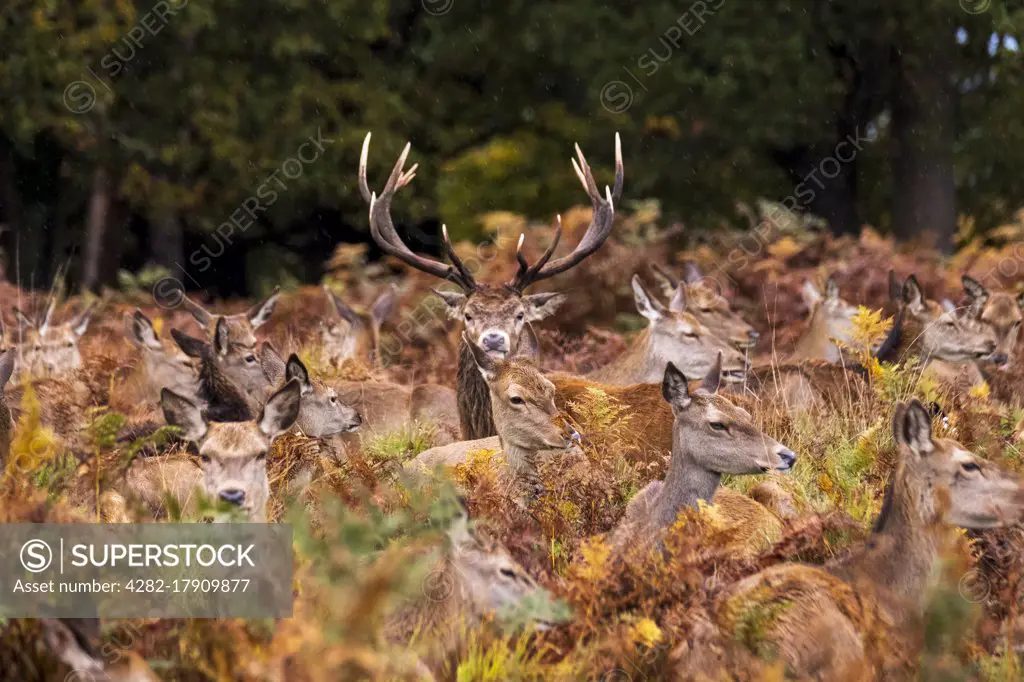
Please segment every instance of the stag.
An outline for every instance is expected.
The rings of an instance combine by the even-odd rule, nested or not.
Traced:
[[[415,254],[399,237],[391,217],[391,204],[396,192],[413,180],[418,164],[404,170],[411,144],[403,149],[380,196],[369,189],[366,172],[371,134],[367,133],[363,144],[359,168],[360,192],[368,204],[371,234],[382,251],[421,271],[457,285],[462,292],[433,290],[445,303],[449,317],[462,323],[469,340],[498,361],[518,356],[523,349],[538,346],[532,324],[551,315],[565,299],[564,294],[549,292],[528,295],[524,292],[530,285],[570,270],[600,248],[610,233],[614,218],[614,205],[622,197],[623,167],[620,137],[615,138],[615,176],[613,188],[606,187],[603,197],[579,145],[574,146],[577,157],[571,163],[593,206],[592,220],[580,242],[570,254],[552,259],[561,237],[562,227],[559,217],[551,244],[533,265],[528,262],[522,251],[525,235],[520,235],[516,253],[519,268],[512,280],[500,285],[478,283],[469,269],[457,255],[449,239],[446,226],[442,225],[443,248],[450,264]],[[457,396],[461,433],[465,441],[496,435],[488,387],[478,370],[471,350],[464,339],[460,342],[457,376]]]

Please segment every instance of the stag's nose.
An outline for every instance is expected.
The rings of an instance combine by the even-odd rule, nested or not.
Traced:
[[[776,469],[780,471],[787,471],[791,469],[796,461],[796,454],[787,448],[782,448],[776,452],[781,460],[781,464]]]
[[[245,496],[245,491],[238,489],[227,489],[219,492],[219,498],[224,501],[236,505],[240,505],[244,502]]]
[[[507,350],[506,340],[506,336],[499,332],[488,332],[481,337],[480,342],[482,349],[486,351],[503,352]]]

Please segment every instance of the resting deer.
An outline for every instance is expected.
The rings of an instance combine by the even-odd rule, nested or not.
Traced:
[[[662,532],[673,524],[682,508],[696,505],[698,500],[723,502],[742,516],[741,506],[756,509],[756,503],[741,495],[719,488],[722,474],[759,474],[771,471],[788,471],[794,464],[797,455],[756,427],[749,413],[717,393],[721,380],[720,355],[697,389],[691,393],[684,375],[670,362],[666,367],[661,389],[664,400],[670,405],[674,419],[672,429],[672,458],[665,480],[650,483],[631,500],[622,520],[611,536],[611,544],[616,547],[659,544]],[[760,514],[767,521],[779,525],[778,520],[766,514]]]
[[[269,483],[266,458],[275,439],[290,429],[297,419],[300,408],[302,387],[296,378],[272,394],[255,420],[221,423],[209,422],[198,407],[186,398],[166,389],[161,392],[161,404],[167,423],[181,428],[183,438],[197,444],[202,465],[202,484],[208,496],[239,507],[245,512],[249,521],[261,523],[266,521],[266,508],[269,497]]]
[[[963,275],[961,279],[967,303],[962,319],[973,329],[987,334],[994,340],[996,347],[990,359],[1001,370],[1008,369],[1015,358],[1017,345],[1024,307],[1024,293],[1014,295],[1008,292],[991,293],[980,283],[968,275]]]
[[[857,307],[846,302],[840,295],[839,286],[831,275],[826,282],[824,297],[812,282],[806,281],[802,290],[804,302],[810,312],[807,329],[797,342],[787,362],[821,361],[833,364],[842,364],[844,355],[835,341],[848,345],[853,344],[853,319],[857,312]]]
[[[83,631],[88,628],[79,625],[79,621],[96,622],[91,619],[61,619],[43,618],[38,620],[42,630],[42,640],[48,650],[71,670],[66,675],[52,678],[72,682],[160,682],[158,678],[142,657],[130,650],[120,650],[113,661],[107,660],[106,651],[99,650],[90,634]]]
[[[397,301],[397,294],[393,285],[375,299],[367,314],[362,314],[354,310],[328,288],[324,289],[338,315],[338,320],[322,328],[322,349],[325,355],[339,364],[347,360],[366,362],[370,367],[379,364],[380,335],[381,327],[394,311]]]
[[[271,316],[280,294],[280,287],[275,287],[271,294],[264,300],[253,305],[246,312],[228,315],[215,315],[196,302],[191,300],[188,296],[182,295],[181,304],[194,318],[201,327],[208,332],[214,331],[218,323],[223,320],[231,336],[235,342],[251,349],[255,348],[257,342],[254,331],[268,321]]]
[[[588,378],[607,384],[620,385],[657,382],[663,377],[666,364],[672,361],[690,376],[704,376],[720,354],[724,356],[723,378],[728,382],[743,383],[747,363],[744,355],[714,335],[687,311],[677,295],[668,308],[646,291],[638,275],[634,275],[631,283],[638,312],[649,321],[647,328],[638,335],[623,354],[610,364],[589,374]]]
[[[901,305],[889,335],[876,355],[881,360],[899,362],[914,353],[919,356],[926,371],[943,384],[956,388],[980,384],[984,379],[976,363],[991,356],[998,347],[987,330],[976,330],[938,303],[926,298],[915,276],[911,275],[902,285]]]
[[[42,321],[37,323],[16,308],[14,310],[20,324],[18,347],[20,359],[18,372],[32,376],[58,375],[80,368],[82,360],[78,347],[78,342],[87,329],[95,304],[91,303],[69,321],[56,325],[51,322],[56,305],[56,299],[51,299]]]
[[[656,264],[651,265],[652,272],[659,283],[666,299],[670,301],[669,309],[675,312],[687,312],[692,315],[715,336],[728,342],[740,351],[749,351],[755,346],[760,335],[756,330],[739,316],[731,307],[728,300],[710,287],[705,285],[705,279],[699,268],[690,261],[684,264],[684,279],[680,281]]]
[[[759,638],[773,645],[790,670],[801,678],[828,680],[868,678],[869,663],[864,642],[877,617],[891,633],[904,633],[922,614],[938,561],[957,544],[955,526],[973,529],[988,529],[1016,522],[1024,512],[1024,489],[1017,477],[967,451],[957,441],[933,438],[929,413],[918,400],[898,405],[892,424],[898,452],[896,468],[872,535],[865,547],[844,562],[823,568],[781,563],[731,586],[715,606],[719,623],[726,632],[733,632],[744,614],[764,613],[772,616],[759,625]]]
[[[511,472],[517,481],[524,484],[530,494],[543,490],[536,467],[536,458],[541,451],[568,448],[580,436],[561,422],[554,400],[555,387],[530,360],[519,358],[496,360],[475,344],[467,343],[478,370],[488,386],[494,422],[498,431],[498,437],[459,442],[430,449],[420,454],[409,466],[427,470],[439,464],[453,465],[463,461],[472,452],[483,449],[502,451]]]
[[[425,578],[424,599],[396,613],[386,628],[390,639],[406,643],[416,634],[437,646],[431,659],[439,659],[456,646],[461,633],[487,616],[493,616],[516,606],[528,599],[540,597],[546,592],[508,552],[503,546],[479,534],[471,523],[468,512],[460,501],[460,507],[448,531],[448,548],[438,567]],[[536,629],[547,629],[552,623],[534,619]]]
[[[535,347],[535,336],[531,324],[551,315],[566,297],[559,293],[524,294],[530,285],[569,270],[596,251],[605,241],[612,227],[614,216],[614,203],[621,199],[623,171],[620,139],[616,134],[616,170],[613,190],[606,187],[602,196],[581,150],[576,146],[578,162],[573,160],[574,170],[592,202],[594,216],[580,243],[570,254],[551,260],[562,233],[561,220],[557,224],[552,243],[535,264],[530,265],[521,251],[525,235],[520,237],[517,249],[518,271],[512,280],[500,286],[477,283],[469,269],[457,255],[449,240],[446,227],[442,225],[443,247],[452,265],[414,254],[400,239],[391,218],[391,203],[396,192],[414,179],[416,166],[403,170],[411,147],[407,144],[398,159],[381,194],[372,193],[365,178],[370,138],[368,133],[363,145],[359,168],[359,183],[361,194],[370,207],[369,218],[372,237],[382,250],[416,269],[457,285],[463,292],[435,291],[445,302],[449,317],[462,324],[472,343],[498,359],[513,357],[520,353],[524,338],[532,339],[528,345]],[[462,438],[472,440],[494,435],[496,431],[491,414],[488,389],[474,362],[469,346],[464,340],[460,346],[457,376],[457,392]]]
[[[133,313],[124,315],[125,337],[139,350],[140,360],[132,370],[112,387],[110,404],[113,409],[128,413],[140,404],[154,405],[158,402],[161,389],[166,387],[181,395],[195,397],[199,388],[198,373],[191,359],[175,344],[164,344],[159,337],[151,321],[137,308]]]

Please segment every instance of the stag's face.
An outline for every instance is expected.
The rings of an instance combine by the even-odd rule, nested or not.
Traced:
[[[520,294],[508,288],[481,285],[469,294],[444,291],[435,291],[444,301],[450,318],[462,322],[469,340],[496,360],[514,356],[519,352],[524,330],[528,323],[541,320],[552,314],[565,299],[564,295],[556,293],[544,293],[529,295]]]

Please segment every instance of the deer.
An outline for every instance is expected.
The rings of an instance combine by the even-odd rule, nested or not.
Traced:
[[[668,308],[674,312],[687,312],[692,315],[715,336],[728,342],[740,351],[747,352],[754,348],[760,336],[758,332],[732,309],[728,300],[710,287],[705,285],[705,277],[696,264],[688,261],[684,264],[684,280],[678,280],[667,271],[655,263],[651,263],[651,271],[660,285],[663,296],[670,302]]]
[[[69,673],[49,679],[61,679],[67,682],[79,681],[112,682],[160,682],[158,678],[141,656],[130,650],[119,650],[114,660],[107,660],[105,649],[101,651],[93,641],[98,631],[98,621],[94,619],[65,619],[41,618],[38,623],[42,630],[42,640],[49,652],[70,669]]]
[[[59,375],[74,371],[81,366],[82,360],[78,345],[80,339],[87,329],[95,306],[94,302],[89,304],[70,320],[60,324],[53,324],[52,319],[56,306],[56,299],[52,297],[42,320],[37,322],[31,319],[17,308],[13,309],[19,321],[19,339],[17,345],[20,357],[18,372],[34,376]]]
[[[175,344],[166,344],[162,342],[151,320],[137,308],[131,313],[124,316],[125,338],[139,350],[140,360],[124,377],[113,386],[109,403],[113,409],[124,412],[130,412],[140,404],[154,405],[158,402],[160,390],[166,387],[180,394],[192,397],[196,396],[199,386],[198,373],[192,359]]]
[[[999,292],[991,293],[979,282],[965,273],[961,278],[967,305],[961,318],[977,331],[987,331],[990,337],[995,341],[996,347],[990,361],[1000,370],[1007,370],[1015,358],[1018,339],[1024,308],[1024,292],[1014,295],[1008,292]]]
[[[811,281],[805,281],[802,292],[804,302],[810,312],[807,329],[797,342],[794,349],[786,361],[792,363],[811,361],[818,361],[841,365],[843,361],[843,352],[836,342],[850,346],[853,342],[853,319],[857,312],[857,307],[850,304],[841,297],[838,285],[833,275],[826,280],[824,296]]]
[[[478,370],[488,386],[493,417],[498,433],[496,437],[458,442],[425,450],[406,467],[415,470],[429,469],[441,464],[450,466],[463,462],[471,452],[487,449],[501,451],[515,482],[526,487],[528,499],[544,490],[535,463],[541,452],[549,450],[566,450],[581,438],[579,434],[561,420],[554,399],[555,387],[540,371],[532,361],[521,357],[497,360],[467,338],[466,342]]]
[[[1001,527],[1018,521],[1024,513],[1024,490],[1018,477],[973,454],[954,440],[934,437],[929,412],[917,399],[897,405],[892,424],[898,461],[868,543],[849,558],[823,567],[787,563],[776,565],[728,587],[715,603],[716,621],[726,632],[734,632],[737,619],[754,609],[769,609],[773,617],[759,627],[764,641],[773,645],[791,672],[803,679],[865,679],[870,666],[864,641],[874,620],[892,634],[905,632],[923,615],[927,595],[937,573],[937,562],[957,545],[957,527],[979,530]]]
[[[162,389],[160,403],[167,423],[181,428],[183,438],[196,444],[202,464],[202,486],[209,497],[238,507],[251,523],[265,523],[267,518],[266,508],[269,498],[269,483],[266,458],[274,441],[292,427],[299,415],[302,389],[299,379],[292,379],[270,396],[256,418],[237,422],[210,422],[200,408],[187,398],[167,389]]]
[[[510,554],[504,546],[480,533],[470,516],[464,500],[460,499],[457,511],[447,531],[446,551],[437,566],[424,581],[424,599],[398,610],[385,626],[388,639],[405,644],[415,635],[423,636],[436,645],[431,660],[439,661],[457,646],[461,634],[485,617],[497,615],[530,599],[535,599],[547,593]],[[534,617],[532,624],[535,629],[544,631],[555,623]]]
[[[0,478],[5,470],[10,451],[14,428],[14,422],[11,410],[8,406],[5,392],[5,388],[13,373],[15,365],[16,353],[12,348],[0,352]]]
[[[397,302],[397,292],[393,285],[376,297],[367,314],[361,314],[353,309],[325,285],[324,290],[338,316],[338,321],[324,325],[321,332],[323,353],[338,364],[350,360],[368,363],[369,367],[380,366],[380,336],[382,324],[393,315]]]
[[[451,265],[415,254],[399,237],[391,217],[391,204],[396,192],[413,180],[418,164],[404,170],[411,146],[407,143],[397,160],[380,196],[370,190],[367,180],[367,165],[371,132],[363,142],[359,166],[359,184],[361,195],[369,206],[370,233],[382,251],[416,269],[456,285],[461,291],[433,290],[444,302],[448,316],[460,324],[472,342],[497,359],[517,356],[524,339],[530,339],[529,348],[537,346],[532,324],[552,315],[566,298],[560,293],[525,294],[526,288],[572,269],[600,248],[610,233],[614,218],[614,205],[622,197],[623,169],[620,137],[615,137],[615,177],[613,189],[606,186],[602,196],[579,145],[575,147],[577,158],[572,160],[574,170],[592,203],[593,217],[580,243],[568,255],[552,259],[561,237],[562,227],[559,217],[551,244],[534,264],[529,264],[522,251],[525,235],[520,235],[516,251],[518,268],[514,278],[502,285],[477,283],[470,270],[456,253],[448,237],[447,227],[442,224],[442,245]],[[457,374],[457,396],[462,439],[473,440],[495,435],[487,385],[477,369],[469,346],[464,339],[460,344]]]
[[[232,338],[239,344],[251,349],[255,349],[257,341],[255,335],[255,331],[270,319],[280,294],[280,287],[276,286],[268,297],[250,307],[246,312],[228,315],[217,315],[210,312],[186,295],[182,294],[181,304],[193,317],[203,330],[209,332],[214,332],[219,322],[223,320]]]
[[[880,359],[898,363],[913,353],[921,357],[923,370],[944,385],[956,389],[977,385],[985,380],[976,362],[989,359],[996,351],[997,345],[988,330],[978,330],[961,320],[956,314],[934,301],[927,299],[915,276],[911,275],[904,281],[901,291],[901,303],[889,335],[875,355]]]
[[[675,298],[668,308],[648,293],[638,275],[634,275],[631,280],[637,310],[650,324],[637,336],[623,354],[610,364],[587,375],[591,379],[605,384],[620,385],[657,382],[662,378],[667,361],[672,361],[689,376],[704,376],[720,354],[725,356],[723,375],[726,382],[743,383],[747,362],[743,354],[711,333],[696,317],[685,310],[685,306]]]
[[[774,526],[777,535],[782,525],[775,516],[749,498],[719,487],[722,474],[743,475],[790,471],[797,456],[789,449],[757,428],[748,412],[718,393],[721,380],[721,354],[695,390],[691,391],[686,376],[670,361],[664,371],[661,393],[673,413],[671,462],[664,481],[654,481],[641,490],[629,503],[623,518],[610,535],[610,544],[615,548],[660,546],[662,533],[674,524],[680,511],[686,507],[696,506],[699,500],[721,503],[726,517],[743,521],[741,530],[763,531],[766,523]],[[747,536],[743,542],[751,545],[752,538]]]

